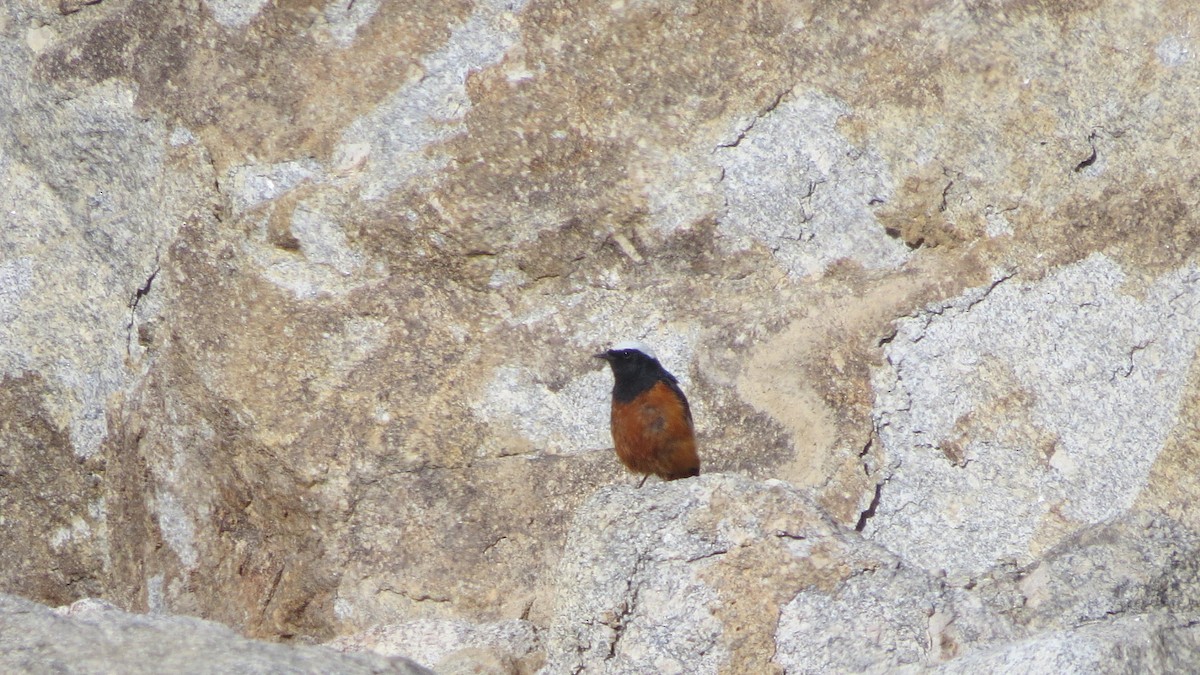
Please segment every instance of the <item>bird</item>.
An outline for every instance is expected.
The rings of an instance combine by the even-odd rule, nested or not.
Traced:
[[[593,357],[609,362],[614,377],[610,421],[615,450],[621,462],[632,472],[644,474],[642,484],[651,473],[667,481],[699,475],[700,461],[697,453],[693,422],[689,404],[675,377],[662,366],[652,350],[640,341],[624,341]]]

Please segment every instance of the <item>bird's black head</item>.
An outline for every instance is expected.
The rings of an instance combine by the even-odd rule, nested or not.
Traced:
[[[649,347],[637,342],[624,342],[616,345],[611,349],[593,356],[608,361],[615,378],[613,394],[620,401],[630,400],[639,393],[648,389],[661,379],[672,383],[676,382],[675,378],[661,366]]]

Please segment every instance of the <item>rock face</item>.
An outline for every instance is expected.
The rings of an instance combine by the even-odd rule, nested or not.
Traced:
[[[325,647],[294,647],[245,639],[223,625],[190,617],[129,614],[101,601],[82,599],[60,613],[14,596],[0,594],[0,666],[6,672],[102,673],[106,672],[137,673],[187,672],[192,673],[329,673],[427,675],[432,672],[400,657],[390,659],[374,654],[344,654]]]
[[[727,474],[635,490],[628,487],[603,488],[578,511],[557,581],[560,596],[547,639],[548,673],[569,672],[851,672],[937,669],[952,672],[1108,672],[1189,670],[1200,647],[1200,624],[1195,617],[1200,594],[1200,541],[1195,532],[1160,514],[1132,510],[1114,521],[1083,529],[1027,567],[999,563],[962,585],[942,571],[931,573],[829,519],[811,498],[783,481],[759,482]]]
[[[0,590],[53,606],[98,596],[128,611],[204,617],[249,636],[415,656],[444,671],[750,672],[890,669],[1104,671],[1118,655],[1149,671],[1195,663],[1200,492],[1200,208],[1200,63],[1190,28],[1200,16],[1190,2],[732,3],[470,1],[445,3],[14,0],[0,8],[0,534]],[[704,467],[700,479],[634,489],[609,448],[608,374],[589,354],[626,337],[651,343],[692,400]]]

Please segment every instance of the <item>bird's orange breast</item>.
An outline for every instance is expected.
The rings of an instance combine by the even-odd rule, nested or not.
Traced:
[[[698,475],[699,465],[692,422],[685,402],[666,382],[660,381],[628,402],[612,401],[611,425],[615,448],[619,458],[629,469],[641,473],[653,473],[666,480]]]

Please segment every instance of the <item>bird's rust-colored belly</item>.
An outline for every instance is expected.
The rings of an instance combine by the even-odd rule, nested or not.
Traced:
[[[661,381],[629,402],[613,401],[611,417],[612,432],[616,451],[623,464],[633,471],[646,474],[653,473],[666,480],[698,475],[699,463],[692,424],[683,402],[667,384]]]

